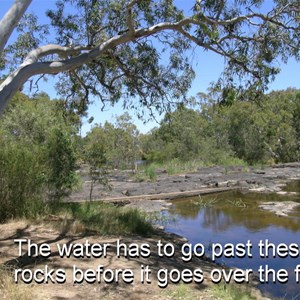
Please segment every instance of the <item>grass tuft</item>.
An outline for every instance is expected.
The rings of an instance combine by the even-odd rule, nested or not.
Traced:
[[[13,280],[12,275],[9,271],[2,268],[0,268],[0,295],[2,300],[30,300],[34,298],[36,293],[35,293],[33,285],[27,285],[20,283],[16,284]]]
[[[61,227],[60,231],[76,233],[83,232],[87,230],[91,230],[95,231],[99,234],[106,235],[117,235],[136,234],[144,236],[148,236],[152,234],[154,230],[151,224],[148,220],[146,214],[136,209],[122,207],[118,207],[112,204],[100,202],[89,202],[85,203],[57,203],[49,207],[50,213],[63,216],[64,222],[58,222]]]
[[[213,286],[212,293],[215,298],[215,300],[255,300],[256,298],[251,295],[250,289],[244,286],[237,286],[233,284],[218,284]]]

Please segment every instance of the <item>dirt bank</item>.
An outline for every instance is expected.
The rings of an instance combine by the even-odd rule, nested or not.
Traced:
[[[35,270],[39,269],[44,270],[46,265],[49,270],[64,269],[66,274],[66,281],[60,284],[56,283],[38,284],[24,284],[20,283],[9,285],[3,281],[0,271],[0,295],[6,299],[78,299],[201,299],[206,300],[221,299],[209,279],[211,269],[220,267],[204,259],[193,258],[191,262],[183,263],[178,250],[183,242],[180,238],[164,234],[147,238],[142,238],[138,236],[124,237],[105,237],[89,234],[84,235],[65,233],[56,230],[51,226],[43,224],[30,224],[24,221],[0,224],[0,270],[12,270],[12,275],[17,268]],[[129,269],[133,271],[135,282],[128,284],[122,282],[107,284],[103,282],[74,284],[72,279],[74,265],[82,270],[92,269],[96,270],[100,264],[106,269],[114,270],[119,269]],[[157,283],[156,274],[161,269],[171,270],[176,269],[181,271],[185,269],[194,270],[199,268],[203,271],[204,279],[203,283],[194,283],[182,286],[182,285],[171,284],[165,289],[160,288]],[[109,244],[106,257],[87,257],[75,258],[74,256],[61,258],[57,250],[57,244],[85,244],[87,240],[91,244]],[[52,253],[49,257],[29,256],[26,247],[23,247],[23,253],[19,256],[17,243],[13,243],[15,239],[28,239],[40,245],[44,243],[49,244]],[[127,245],[134,244],[138,245],[145,244],[149,245],[151,252],[147,257],[138,256],[129,258],[124,257],[124,251],[119,259],[116,254],[116,247],[118,241]],[[162,258],[157,255],[157,243],[159,239],[164,243],[170,242],[176,247],[175,256],[171,258]],[[141,265],[151,267],[151,283],[141,284],[140,279]],[[264,299],[256,289],[251,288],[253,299]],[[16,296],[16,291],[19,287],[22,296]]]

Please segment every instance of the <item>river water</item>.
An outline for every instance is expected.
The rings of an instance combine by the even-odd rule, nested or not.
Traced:
[[[167,219],[172,221],[168,221],[165,227],[166,231],[175,233],[184,236],[193,244],[200,243],[206,246],[206,254],[211,255],[211,247],[212,243],[221,243],[223,246],[228,243],[242,243],[246,244],[249,239],[253,245],[251,251],[253,257],[247,257],[241,258],[235,257],[231,258],[221,257],[215,261],[227,266],[247,269],[251,268],[256,275],[260,266],[267,266],[275,270],[284,269],[288,271],[288,283],[269,283],[260,284],[259,288],[268,295],[273,298],[282,297],[285,299],[300,299],[300,284],[296,282],[294,269],[300,262],[300,256],[293,258],[289,256],[284,258],[280,257],[260,258],[258,243],[267,239],[271,243],[277,245],[281,243],[288,245],[295,243],[300,247],[300,205],[290,214],[286,217],[280,217],[271,212],[260,209],[257,205],[267,201],[291,201],[300,202],[300,194],[291,196],[280,196],[276,194],[243,193],[239,191],[229,192],[172,201],[172,205],[169,211],[165,212]],[[295,181],[287,186],[285,190],[289,191],[300,192],[300,181]],[[270,274],[269,281],[271,282],[272,278]]]

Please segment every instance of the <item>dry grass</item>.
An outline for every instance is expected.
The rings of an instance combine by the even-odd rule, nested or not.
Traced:
[[[36,296],[35,289],[34,285],[27,285],[18,283],[18,284],[15,283],[11,272],[2,268],[1,270],[0,268],[0,291],[1,299],[6,300],[30,300],[37,297]]]
[[[87,229],[85,225],[79,220],[75,220],[69,215],[64,214],[57,216],[53,215],[49,215],[39,220],[39,223],[44,225],[46,227],[50,227],[56,230],[61,234],[75,234],[73,235],[86,233]]]

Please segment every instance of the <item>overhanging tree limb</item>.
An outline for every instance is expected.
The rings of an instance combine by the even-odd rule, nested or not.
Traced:
[[[57,42],[29,49],[26,38],[26,33],[10,48],[23,62],[15,71],[6,76],[0,86],[0,114],[10,99],[30,77],[37,75],[63,73],[68,77],[69,72],[86,64],[85,68],[80,76],[87,75],[88,84],[76,86],[80,95],[80,88],[105,97],[110,93],[115,101],[124,95],[122,88],[126,87],[130,96],[155,97],[148,102],[143,99],[142,103],[155,103],[165,93],[173,92],[170,97],[179,98],[189,87],[193,74],[183,54],[191,42],[206,50],[212,51],[228,59],[227,73],[241,73],[243,77],[246,73],[260,84],[269,76],[273,74],[272,61],[278,56],[299,55],[299,1],[291,1],[284,5],[279,4],[265,14],[251,10],[246,2],[234,1],[236,8],[225,1],[212,1],[209,5],[204,1],[197,1],[194,7],[194,15],[186,17],[170,0],[131,0],[95,2],[67,0],[58,2],[58,10],[47,13],[51,20],[51,24],[57,32]],[[21,5],[22,9],[11,8],[8,13],[15,22],[5,23],[6,15],[0,22],[0,36],[9,36],[31,1],[16,0],[14,5]],[[160,65],[156,49],[152,42],[160,33],[162,43],[170,47],[170,59],[169,66]],[[162,87],[147,94],[143,89],[135,89],[133,83],[135,74],[130,73],[130,81],[126,70],[135,70],[137,83],[144,82],[150,89],[160,83]],[[120,72],[107,54],[116,52],[123,63],[133,64],[131,67],[123,65]],[[65,5],[69,2],[82,12],[73,15],[64,11]],[[27,55],[22,56],[17,53],[24,43],[29,50]],[[91,67],[98,67],[102,72],[100,77]],[[7,41],[3,37],[0,41],[3,49]],[[71,38],[73,46],[67,44]],[[79,19],[82,14],[85,20]],[[112,90],[112,82],[115,86]]]
[[[150,36],[161,31],[168,30],[173,30],[178,31],[183,24],[188,24],[188,18],[180,22],[172,24],[167,22],[155,25],[147,29],[139,29],[134,31],[134,35],[130,32],[120,35],[115,36],[89,51],[80,54],[76,57],[64,60],[44,62],[37,62],[38,58],[52,54],[65,55],[76,53],[81,50],[86,50],[90,47],[75,47],[74,49],[69,47],[62,47],[58,45],[50,45],[44,46],[32,51],[25,60],[23,64],[14,72],[8,76],[0,86],[0,114],[4,110],[9,100],[22,86],[31,76],[42,74],[56,74],[58,73],[72,70],[95,59],[109,49],[111,49],[117,46],[139,38]]]

